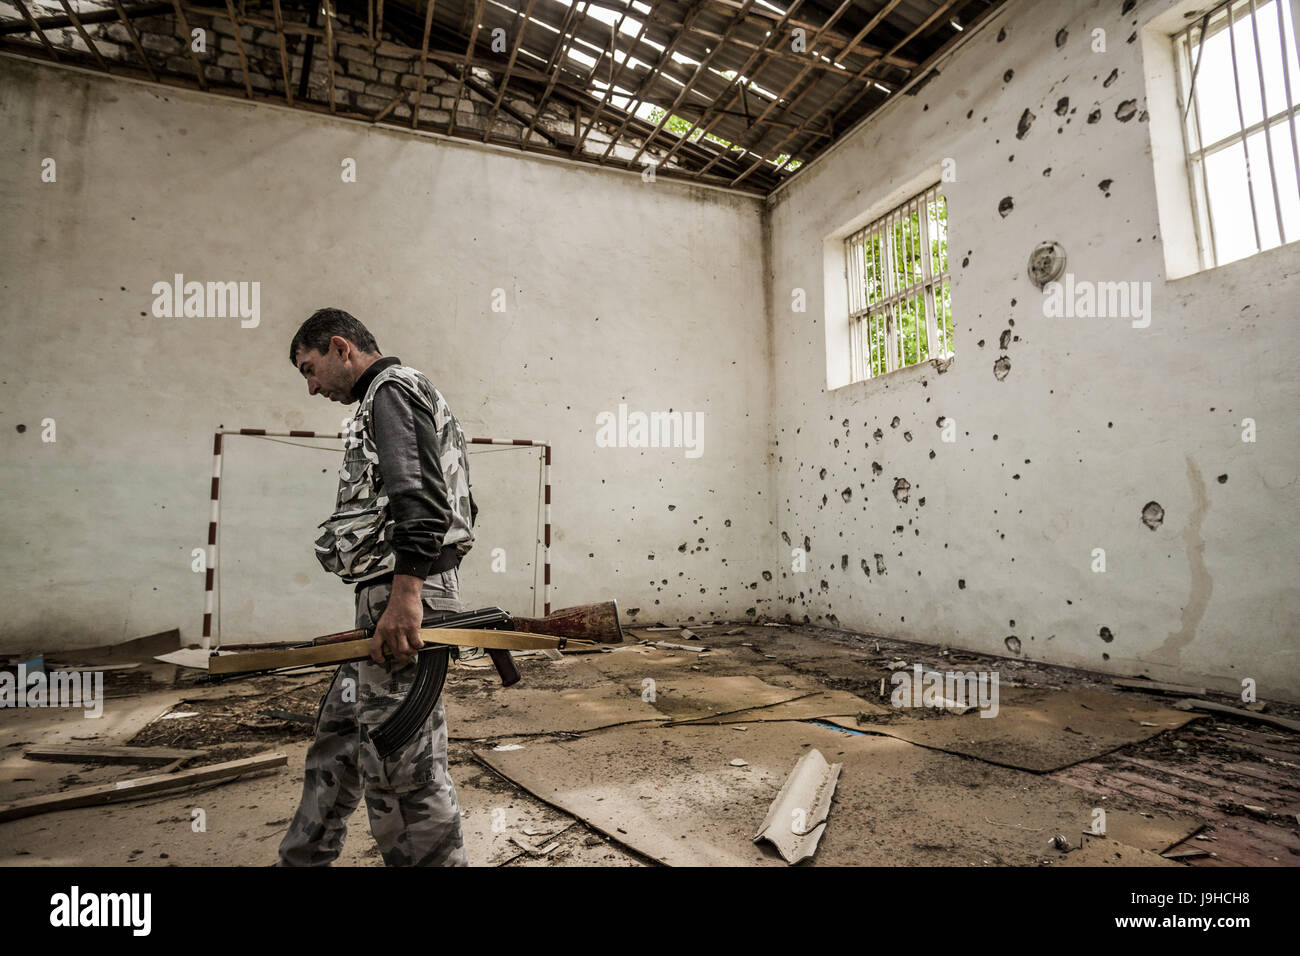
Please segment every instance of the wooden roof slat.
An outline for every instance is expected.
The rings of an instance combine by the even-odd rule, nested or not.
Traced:
[[[517,34],[511,46],[511,50],[504,74],[498,85],[498,91],[485,124],[483,142],[487,141],[491,128],[507,90],[511,74],[514,68],[520,47],[530,21],[529,18],[536,0],[527,0],[527,6],[523,12]]]
[[[573,148],[573,155],[577,156],[595,125],[606,104],[615,94],[619,80],[634,58],[631,52],[647,29],[648,20],[643,22],[629,50],[625,52],[623,60],[616,74],[613,70],[615,58],[613,54],[617,46],[617,33],[624,19],[620,19],[611,29],[611,74],[608,86],[587,125]]]
[[[752,80],[749,70],[765,51],[761,48],[752,52],[736,75],[735,79],[728,86],[728,100],[723,104],[721,97],[715,99],[715,106],[720,110],[725,109],[734,104],[736,97],[736,89],[749,84]],[[704,114],[686,134],[682,136],[663,159],[663,163],[669,162],[679,149],[687,143],[697,127],[702,129],[701,141],[717,123],[716,118],[706,126],[701,125],[715,111],[711,109]],[[783,30],[790,29],[787,21],[800,7],[804,0],[795,0],[787,11],[787,17],[773,27],[765,41],[765,48],[781,36]]]
[[[664,64],[671,61],[674,52],[681,39],[690,28],[701,7],[704,0],[696,0],[683,23],[683,32],[678,34],[673,40],[660,54],[649,74],[638,86],[635,101],[630,104],[623,122],[612,136],[598,163],[603,164],[618,143],[627,127],[629,121],[644,102],[644,90],[651,85],[663,68]]]
[[[420,52],[420,69],[411,112],[411,122],[412,128],[417,128],[419,111],[425,84],[429,51],[429,40],[435,7],[435,0],[426,0],[426,7],[422,41]]]
[[[264,71],[275,97],[288,105],[378,124],[412,99],[411,125],[418,130],[431,61],[458,76],[445,134],[631,170],[653,150],[662,172],[750,192],[767,190],[788,178],[790,162],[810,160],[888,98],[874,94],[876,81],[896,89],[926,73],[941,50],[950,48],[944,17],[957,15],[969,29],[1006,0],[778,0],[785,12],[752,0],[598,0],[325,0],[327,22],[316,27],[312,0],[110,0],[113,9],[77,13],[71,0],[58,0],[62,14],[35,16],[29,0],[14,0],[22,19],[0,21],[0,45],[29,56],[70,61],[125,75],[144,73],[155,83],[195,86],[205,92],[265,99],[267,83],[253,87],[253,70]],[[185,39],[195,15],[232,22],[240,72],[223,81],[208,80],[203,62],[188,43],[185,61],[151,62],[134,22],[143,16],[165,17]],[[335,100],[339,46],[407,60],[402,76],[419,75],[414,98],[405,87],[381,93],[389,102],[360,111]],[[295,90],[289,37],[325,46],[330,90]],[[87,26],[117,20],[126,26],[132,52],[108,56]],[[542,116],[552,102],[567,108],[574,117],[573,133]],[[249,50],[243,26],[272,31],[265,52]],[[788,48],[792,29],[808,30],[808,52],[799,54]],[[511,38],[508,51],[491,49],[490,33],[500,25]],[[485,104],[478,115],[462,117],[458,109],[466,95]],[[654,123],[635,115],[650,104],[664,112]],[[687,121],[686,136],[666,133],[675,116]],[[82,41],[70,50],[59,46],[74,29]]]
[[[707,74],[709,65],[730,39],[735,30],[741,26],[748,11],[756,0],[745,0],[738,15],[724,34],[719,37],[719,42],[700,64],[691,80],[683,87],[670,107],[665,108],[664,113],[649,137],[643,140],[642,145],[632,159],[633,164],[640,158],[676,112],[682,105],[701,76]]]
[[[484,4],[485,0],[475,0],[474,15],[463,64],[461,64],[461,71],[447,129],[449,135],[454,132],[459,105],[464,89],[466,77],[472,69],[471,61],[474,53]]]
[[[11,0],[18,9],[23,18],[29,26],[31,31],[35,32],[41,44],[55,62],[61,61],[60,55],[31,14],[23,0]]]
[[[138,34],[123,8],[119,0],[112,0],[113,5],[129,34],[132,44],[145,66],[146,71],[153,81],[157,82],[157,75],[152,65],[148,59],[141,45]]]
[[[908,43],[956,4],[959,0],[946,0],[930,17],[914,30],[912,34],[900,41],[894,49],[900,48]],[[736,179],[732,182],[737,185],[750,175],[761,164],[768,161],[771,156],[778,155],[781,148],[801,130],[795,130],[782,139],[774,148]],[[855,82],[867,77],[868,72],[876,65],[877,61],[867,65],[853,78]],[[782,168],[789,162],[788,158],[778,168]]]

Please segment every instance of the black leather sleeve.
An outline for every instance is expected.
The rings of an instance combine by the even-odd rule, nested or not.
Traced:
[[[379,460],[382,489],[389,499],[389,508],[394,521],[395,573],[426,578],[442,547],[442,541],[451,524],[451,511],[448,492],[437,453],[437,438],[432,413],[414,401],[406,389],[392,382],[385,382],[378,387],[373,397],[372,424]]]

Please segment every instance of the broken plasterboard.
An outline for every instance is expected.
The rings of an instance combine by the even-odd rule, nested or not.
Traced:
[[[754,838],[754,842],[766,840],[775,846],[787,863],[794,864],[813,857],[826,826],[833,795],[843,764],[829,764],[819,750],[813,748],[802,755],[787,779]]]

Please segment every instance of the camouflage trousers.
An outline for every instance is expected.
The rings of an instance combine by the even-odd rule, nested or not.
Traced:
[[[416,672],[415,662],[399,667],[365,662],[344,663],[337,672],[321,704],[314,740],[307,753],[304,785],[300,804],[279,850],[280,866],[328,866],[337,859],[343,848],[348,820],[364,792],[371,830],[387,866],[468,866],[455,790],[448,772],[448,741],[443,698],[439,699],[424,727],[399,751],[382,760],[370,736],[394,712],[410,688]],[[456,569],[430,575],[421,592],[425,627],[461,609]],[[363,588],[356,597],[356,627],[369,627],[378,621],[391,596],[391,583]]]

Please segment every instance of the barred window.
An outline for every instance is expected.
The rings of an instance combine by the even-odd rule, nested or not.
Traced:
[[[947,359],[954,354],[954,327],[951,304],[946,201],[936,184],[844,240],[848,289],[851,381],[861,381],[934,359]]]
[[[1179,99],[1202,269],[1215,267],[1300,239],[1300,147],[1296,126],[1300,100],[1300,69],[1293,4],[1288,0],[1231,0],[1212,9],[1174,37],[1179,81]]]

